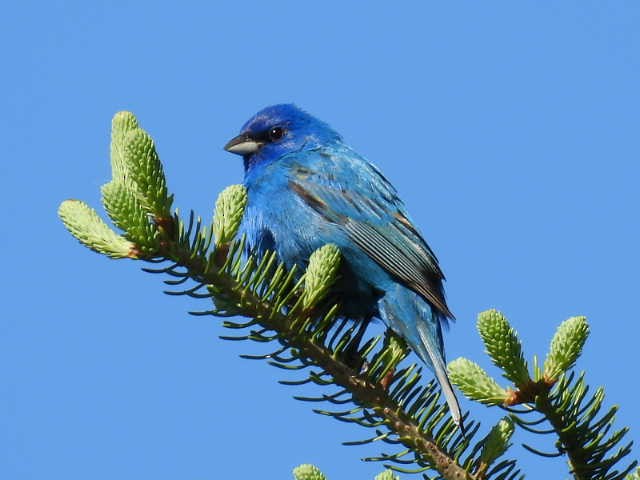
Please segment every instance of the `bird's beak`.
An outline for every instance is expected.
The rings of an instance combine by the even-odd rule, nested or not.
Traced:
[[[243,133],[231,139],[224,147],[225,150],[229,152],[241,155],[248,155],[256,152],[264,143],[254,140],[248,133]]]

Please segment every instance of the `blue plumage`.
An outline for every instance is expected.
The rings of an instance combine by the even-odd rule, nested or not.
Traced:
[[[285,264],[305,266],[311,253],[328,242],[339,246],[344,259],[340,295],[344,315],[355,320],[381,319],[407,342],[423,361],[433,369],[444,392],[454,420],[459,424],[461,420],[460,408],[446,373],[442,328],[453,316],[446,305],[442,282],[444,278],[435,256],[411,221],[395,189],[378,169],[342,142],[342,137],[327,125],[291,104],[270,106],[260,111],[243,126],[240,134],[226,145],[224,149],[244,156],[245,182],[249,198],[241,232],[246,233],[250,246],[259,251],[274,249]]]

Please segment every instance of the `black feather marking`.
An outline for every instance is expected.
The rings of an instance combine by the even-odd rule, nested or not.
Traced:
[[[420,295],[438,310],[444,317],[453,318],[452,314],[448,308],[442,292],[440,275],[429,269],[425,269],[423,265],[416,265],[415,260],[410,258],[375,227],[362,222],[347,219],[344,225],[345,229],[356,244],[376,262],[410,288]]]

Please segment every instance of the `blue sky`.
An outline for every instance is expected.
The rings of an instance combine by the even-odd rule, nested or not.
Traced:
[[[449,359],[464,355],[490,368],[474,326],[477,313],[492,306],[504,310],[525,341],[527,355],[544,355],[556,326],[569,315],[587,314],[593,331],[580,364],[592,386],[606,384],[607,404],[619,403],[618,426],[631,425],[630,439],[639,440],[640,413],[637,408],[639,227],[638,220],[640,164],[640,4],[632,1],[500,2],[416,2],[368,4],[361,2],[185,2],[171,7],[155,2],[23,2],[7,3],[0,18],[3,72],[0,77],[1,185],[4,313],[0,316],[0,479],[128,479],[289,478],[292,466],[315,462],[333,479],[370,478],[382,468],[358,459],[379,453],[382,446],[344,447],[340,442],[359,438],[368,432],[312,414],[309,406],[290,398],[300,392],[277,384],[283,373],[265,364],[238,359],[238,354],[260,351],[255,345],[217,340],[224,332],[216,318],[190,317],[185,312],[204,307],[195,300],[163,296],[161,278],[143,273],[135,262],[107,260],[81,247],[66,233],[56,216],[57,205],[66,198],[80,198],[99,208],[99,187],[109,180],[108,144],[111,115],[122,109],[132,110],[155,139],[178,207],[209,216],[218,191],[242,178],[241,162],[220,148],[256,110],[268,104],[293,101],[334,126],[393,181],[440,260],[447,277],[448,300],[458,319],[446,338]],[[512,451],[531,478],[567,476],[562,461],[544,461],[515,447]],[[463,403],[489,426],[501,413]]]

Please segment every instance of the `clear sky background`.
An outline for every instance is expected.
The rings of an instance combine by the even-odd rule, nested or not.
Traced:
[[[593,331],[579,364],[592,386],[606,384],[607,405],[620,404],[617,426],[632,426],[628,439],[640,440],[638,398],[640,194],[640,2],[563,1],[559,2],[315,2],[135,2],[13,2],[5,4],[0,19],[1,74],[0,79],[0,184],[3,312],[0,316],[0,478],[9,480],[46,479],[83,480],[261,478],[286,480],[297,463],[316,463],[333,479],[372,479],[382,465],[362,463],[359,458],[378,454],[385,446],[344,447],[341,442],[365,437],[369,432],[316,415],[290,395],[305,392],[276,384],[287,373],[237,356],[259,351],[258,345],[221,341],[219,319],[187,316],[186,311],[207,307],[196,300],[163,296],[161,278],[141,272],[139,263],[108,260],[81,247],[63,228],[55,213],[65,198],[80,198],[99,208],[99,187],[109,180],[108,141],[111,116],[120,109],[132,110],[155,139],[178,207],[209,217],[218,191],[242,179],[241,160],[221,147],[255,111],[271,103],[294,102],[333,125],[356,149],[378,165],[395,184],[445,269],[449,302],[458,319],[446,338],[449,359],[463,355],[490,367],[474,325],[477,312],[494,306],[507,314],[525,342],[527,355],[544,355],[556,326],[570,315],[587,314]],[[563,461],[545,461],[516,446],[511,452],[531,478],[566,478]],[[501,414],[500,410],[472,407],[487,429]],[[537,438],[535,446],[551,448],[551,439]]]

